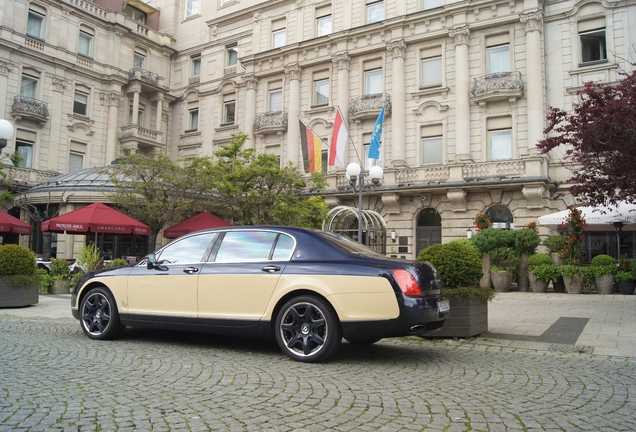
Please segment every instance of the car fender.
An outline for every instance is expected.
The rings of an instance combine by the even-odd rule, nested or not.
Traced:
[[[295,291],[314,292],[328,300],[335,310],[341,321],[381,320],[398,318],[400,311],[395,292],[389,281],[384,277],[378,275],[372,276],[350,275],[323,275],[311,274],[307,275],[289,274],[283,274],[280,279],[265,312],[265,317],[272,317],[276,307],[282,299],[287,297]]]
[[[78,310],[81,299],[85,292],[96,286],[104,286],[112,293],[120,313],[127,312],[127,302],[128,276],[130,272],[130,268],[124,267],[125,268],[112,270],[102,273],[98,273],[89,278],[85,275],[87,279],[79,288],[76,288],[73,294],[72,309]]]

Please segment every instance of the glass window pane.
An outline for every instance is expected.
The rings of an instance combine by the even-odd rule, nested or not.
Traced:
[[[36,98],[37,84],[37,79],[24,75],[23,74],[21,83],[20,96],[22,97],[34,99]]]
[[[330,34],[332,30],[332,22],[331,15],[327,15],[329,16],[324,16],[317,19],[317,36],[322,36]]]
[[[27,35],[38,38],[43,38],[43,33],[44,15],[30,9],[28,13],[27,23],[27,27],[26,31]]]
[[[243,231],[239,232],[227,232],[218,251],[215,262],[234,262],[257,261],[263,261],[268,260],[273,248],[277,233],[273,232],[249,231]]]
[[[33,164],[33,144],[24,142],[16,141],[16,150],[23,160],[19,162],[18,166],[22,167],[31,168],[33,167],[32,162]]]
[[[329,102],[329,79],[326,80],[314,81],[314,105],[327,105]]]
[[[422,85],[424,86],[441,84],[442,80],[442,62],[441,57],[436,57],[422,60]]]
[[[237,64],[238,54],[237,48],[238,47],[234,46],[232,47],[228,47],[226,53],[227,51],[227,65],[225,66],[232,66]]]
[[[275,260],[286,260],[290,259],[293,249],[294,245],[294,241],[291,237],[287,235],[281,234],[276,244],[275,250],[272,259]]]
[[[74,98],[73,113],[81,115],[86,116],[87,114],[88,94],[80,92],[75,92]]]
[[[233,124],[235,121],[235,101],[229,101],[224,103],[224,114],[223,123],[226,124]]]
[[[85,56],[90,57],[92,56],[92,46],[93,36],[85,32],[80,31],[79,35],[78,48],[78,53]]]
[[[488,73],[491,74],[491,73],[510,72],[510,65],[509,44],[493,47],[487,48]]]
[[[83,169],[84,155],[77,153],[70,153],[69,162],[69,172],[77,171],[78,170]]]
[[[512,159],[512,139],[511,130],[507,130],[489,131],[490,141],[490,160],[508,159]]]
[[[441,163],[443,158],[443,151],[442,147],[443,141],[441,135],[440,137],[422,138],[422,164]]]
[[[203,261],[203,256],[211,242],[217,237],[218,233],[207,233],[186,238],[170,244],[163,250],[157,258],[160,261],[164,261],[164,264],[199,263]]]
[[[134,55],[133,68],[142,69],[146,68],[145,67],[145,55],[141,54],[142,53],[135,52]]]
[[[375,69],[377,70],[365,71],[365,94],[377,94],[382,93],[382,69]]]
[[[579,34],[581,46],[581,62],[584,63],[605,60],[607,59],[605,38],[605,30],[596,30],[589,32]]]
[[[384,7],[383,0],[375,3],[369,4],[367,6],[367,24],[378,22],[384,20]]]
[[[198,128],[199,109],[194,109],[189,111],[189,118],[190,116],[189,123],[189,130],[197,130]]]
[[[269,111],[271,112],[275,112],[282,111],[282,90],[275,90],[270,92],[269,97]]]
[[[442,0],[423,0],[423,10],[433,9],[434,8],[441,7],[442,5]]]
[[[199,0],[188,0],[187,3],[187,16],[190,16],[198,13],[199,11]]]
[[[196,76],[200,75],[201,61],[200,57],[192,59],[192,67],[191,74],[192,76]]]
[[[278,48],[284,46],[286,43],[286,29],[282,29],[276,31],[272,33],[272,48]]]

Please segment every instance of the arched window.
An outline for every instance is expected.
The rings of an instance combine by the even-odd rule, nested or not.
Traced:
[[[514,221],[513,216],[509,209],[505,206],[501,205],[497,205],[492,207],[486,211],[486,215],[490,218],[493,223],[493,228],[514,229]]]
[[[420,213],[417,220],[416,239],[416,257],[424,249],[432,245],[441,243],[441,217],[437,210],[430,208],[422,210]]]

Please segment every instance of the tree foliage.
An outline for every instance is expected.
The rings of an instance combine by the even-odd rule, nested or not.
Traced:
[[[568,182],[574,183],[570,190],[581,201],[596,205],[610,203],[614,204],[621,200],[636,202],[636,185],[634,168],[636,164],[636,71],[616,85],[599,84],[588,82],[580,92],[581,102],[575,106],[571,115],[561,109],[550,107],[547,119],[549,124],[544,133],[551,135],[538,143],[537,147],[544,153],[561,146],[566,146],[563,162],[575,163],[576,168]]]

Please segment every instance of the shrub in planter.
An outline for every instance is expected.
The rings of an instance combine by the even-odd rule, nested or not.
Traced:
[[[504,270],[510,272],[513,277],[516,276],[518,270],[520,258],[516,250],[508,247],[500,247],[489,252],[492,265],[491,271],[499,271]]]
[[[550,253],[559,253],[563,249],[564,249],[566,244],[566,240],[564,236],[558,235],[551,235],[546,238],[542,243],[548,248]]]
[[[445,289],[470,286],[478,286],[480,278],[483,276],[480,256],[474,248],[463,243],[454,241],[446,244],[439,244],[433,245],[421,251],[417,258],[418,261],[428,261],[436,267],[439,276]]]
[[[529,257],[528,263],[529,267],[529,271],[532,271],[533,268],[537,266],[549,264],[553,264],[551,259],[549,255],[547,254],[538,253],[533,255]]]
[[[593,274],[589,267],[580,266],[569,264],[567,265],[559,266],[558,269],[561,276],[563,276],[566,287],[566,292],[574,294],[579,294],[583,292],[583,288],[587,286],[592,286],[594,282]]]
[[[531,287],[533,292],[546,292],[550,282],[555,282],[559,279],[560,274],[556,265],[554,265],[550,256],[546,254],[535,254],[530,257],[528,261],[529,267],[528,269]]]
[[[517,284],[520,291],[528,291],[528,259],[535,251],[541,242],[541,239],[537,231],[534,228],[531,227],[513,231],[514,247],[520,257],[520,262],[518,272]]]
[[[0,247],[0,307],[16,307],[29,305],[38,303],[38,295],[41,279],[37,271],[35,255],[29,250],[17,245],[6,245]]]
[[[0,247],[0,277],[5,277],[17,275],[27,276],[34,275],[37,269],[35,255],[31,251],[18,245],[10,244]]]
[[[614,260],[610,255],[601,254],[594,257],[591,262],[590,269],[595,280],[594,284],[598,293],[601,294],[609,294],[613,291],[614,285],[614,274],[618,268]]]

